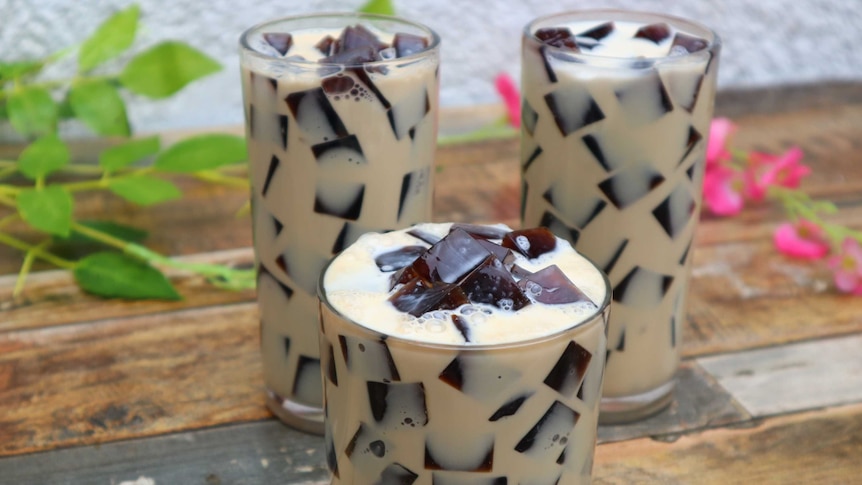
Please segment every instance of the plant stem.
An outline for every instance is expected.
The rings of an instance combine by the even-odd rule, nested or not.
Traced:
[[[0,180],[1,180],[10,176],[17,172],[17,167],[2,167],[4,168],[0,168]]]
[[[249,183],[247,179],[243,178],[224,175],[215,171],[202,171],[194,173],[195,177],[201,180],[235,187],[249,189]]]
[[[0,219],[0,228],[4,227],[5,226],[18,219],[19,215],[16,213],[14,213]]]
[[[79,182],[74,182],[63,184],[61,185],[70,192],[84,191],[89,190],[95,190],[104,188],[108,187],[107,180],[103,179],[99,179],[95,180],[91,180]]]
[[[15,200],[10,199],[2,195],[3,191],[4,190],[0,190],[0,204],[15,208],[17,208],[17,204]],[[17,193],[17,190],[8,190],[7,193],[11,193],[13,194]],[[0,189],[4,189],[1,185]]]
[[[72,222],[71,227],[72,230],[94,240],[127,252],[127,248],[130,243],[121,239],[112,236],[104,232],[88,227],[77,222]]]
[[[74,269],[76,263],[56,256],[44,250],[29,244],[2,232],[0,232],[0,243],[6,244],[6,245],[25,252],[32,251],[35,256],[58,267],[66,269]]]
[[[518,131],[511,126],[505,118],[497,122],[486,126],[465,134],[453,135],[438,138],[438,146],[447,146],[464,143],[488,140],[497,139],[505,139],[517,136]]]
[[[237,270],[221,265],[201,263],[187,263],[170,258],[137,244],[127,242],[102,232],[74,222],[71,229],[89,238],[119,249],[125,253],[151,264],[155,264],[191,272],[211,279],[215,278],[222,281],[226,286],[237,289],[248,288],[252,287],[254,283],[254,271],[248,270]]]
[[[36,256],[36,251],[42,251],[50,242],[50,238],[26,252],[25,257],[18,275],[15,286],[13,290],[13,297],[18,297],[23,290],[26,282],[26,279],[30,272]]]
[[[101,174],[104,170],[98,166],[87,164],[71,163],[59,169],[56,173],[67,173],[87,175],[96,175]],[[0,169],[5,170],[13,168],[17,171],[18,162],[9,160],[0,160]]]

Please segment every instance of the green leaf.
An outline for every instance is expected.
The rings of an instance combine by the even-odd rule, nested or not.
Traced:
[[[143,262],[124,254],[111,252],[99,252],[85,257],[78,262],[73,272],[75,278],[81,288],[90,293],[108,298],[181,300],[181,297],[174,287],[159,270]]]
[[[74,118],[75,114],[73,109],[69,100],[68,93],[66,97],[58,103],[58,118],[61,120],[66,120]]]
[[[15,62],[0,62],[0,80],[7,80],[28,74],[35,73],[42,69],[44,62],[42,61],[17,61]]]
[[[64,142],[55,134],[51,134],[40,138],[35,141],[23,150],[18,159],[19,169],[25,176],[33,180],[47,175],[65,166],[70,161],[70,154],[68,149]]]
[[[149,156],[155,155],[160,150],[160,140],[158,136],[149,137],[128,141],[122,144],[105,149],[99,156],[99,163],[106,171],[115,171],[141,160]]]
[[[93,220],[89,221],[78,221],[79,224],[128,242],[139,243],[144,241],[149,235],[147,231],[132,226],[121,224],[111,221],[106,221]],[[91,238],[81,235],[77,232],[73,232],[64,238],[57,238],[62,242],[74,244],[89,244],[94,242]]]
[[[395,9],[391,1],[392,0],[370,0],[358,10],[361,11],[359,12],[386,15],[395,15]]]
[[[13,90],[7,101],[7,105],[10,121],[15,130],[24,135],[41,135],[50,133],[55,131],[58,117],[58,106],[52,98],[48,90],[38,87],[30,87],[19,90]]]
[[[131,46],[136,33],[140,11],[138,5],[133,5],[118,12],[101,24],[97,30],[82,44],[78,57],[78,66],[80,71],[84,72],[94,68],[100,64],[117,56]]]
[[[181,190],[169,181],[159,178],[142,175],[140,176],[121,178],[110,181],[109,188],[113,193],[127,200],[140,205],[146,206],[178,198],[182,196]]]
[[[171,172],[188,173],[203,170],[213,169],[222,166],[242,161],[247,158],[246,144],[244,137],[222,134],[208,134],[189,138],[175,144],[163,152],[156,158],[154,165],[157,169]]]
[[[177,92],[189,83],[200,78],[218,71],[221,67],[217,62],[203,53],[184,43],[173,41],[168,41],[157,45],[133,58],[125,67],[119,78],[121,83],[131,91],[152,98],[165,98]]]
[[[25,189],[18,194],[17,199],[18,211],[22,218],[33,227],[42,231],[61,236],[67,236],[70,231],[72,220],[73,200],[70,194],[62,187],[58,185],[50,185],[42,189]]]
[[[69,101],[76,115],[91,129],[99,135],[114,136],[127,136],[131,133],[126,113],[125,103],[121,97],[117,88],[108,82],[104,81],[89,81],[74,84],[69,93]]]

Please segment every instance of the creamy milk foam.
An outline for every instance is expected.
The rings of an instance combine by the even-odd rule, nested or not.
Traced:
[[[712,33],[688,22],[656,15],[611,11],[579,12],[541,19],[530,26],[524,38],[522,76],[524,119],[522,126],[523,225],[544,225],[573,242],[575,247],[607,273],[614,289],[604,396],[617,398],[658,392],[666,399],[679,361],[680,332],[685,314],[685,296],[691,258],[691,246],[700,206],[706,139],[713,110],[718,46]],[[568,29],[578,46],[578,53],[564,47],[562,37],[550,39],[563,46],[553,47],[537,39],[539,29]]]
[[[450,316],[454,313],[465,317],[470,326],[471,344],[486,345],[521,341],[544,336],[572,326],[572,322],[584,320],[594,315],[606,296],[603,276],[591,263],[572,249],[567,241],[558,238],[555,250],[531,260],[517,253],[515,264],[533,273],[554,263],[595,303],[583,302],[559,305],[531,304],[515,312],[503,310],[491,305],[471,304],[458,310],[437,310],[417,318],[399,311],[389,302],[391,273],[380,271],[373,260],[379,255],[404,246],[417,244],[418,240],[404,230],[385,234],[371,233],[364,235],[334,260],[324,277],[324,290],[332,306],[344,315],[374,330],[390,335],[431,343],[465,344],[464,336],[451,324]],[[441,237],[448,233],[450,224],[419,224],[416,228]]]
[[[555,263],[594,303],[551,305],[532,303],[515,312],[473,303],[456,311],[471,320],[468,344],[442,310],[418,317],[399,312],[388,300],[390,272],[380,272],[374,257],[407,245],[427,245],[403,231],[365,235],[333,261],[323,277],[320,336],[326,415],[325,450],[333,484],[397,484],[434,485],[486,483],[589,484],[596,441],[598,412],[606,346],[607,284],[599,270],[559,239],[555,250],[531,261],[521,257],[515,263],[531,271]],[[441,236],[448,233],[450,224],[420,225],[416,228]]]
[[[270,397],[268,404],[284,421],[290,420],[290,402],[298,409],[320,409],[322,403],[317,334],[318,320],[317,281],[326,261],[366,231],[388,230],[430,219],[431,212],[433,165],[437,134],[438,56],[433,34],[417,25],[388,19],[322,15],[279,20],[251,31],[244,39],[247,46],[242,53],[242,79],[246,113],[255,253],[259,264],[258,299],[261,312],[261,348],[265,383]],[[338,39],[344,27],[360,24],[377,34],[381,42],[390,43],[396,31],[424,36],[429,47],[423,53],[371,65],[318,64],[323,55],[315,46],[327,36]],[[290,33],[293,45],[283,55],[266,42],[264,33]],[[318,414],[316,427],[322,432],[322,415]]]

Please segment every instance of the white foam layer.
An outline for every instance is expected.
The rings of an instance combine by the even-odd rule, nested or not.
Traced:
[[[451,321],[451,313],[456,312],[466,320],[469,327],[470,344],[494,344],[521,341],[549,335],[570,327],[596,314],[598,306],[604,301],[606,290],[603,276],[598,269],[574,250],[568,242],[558,238],[555,250],[531,260],[517,254],[516,264],[532,272],[556,264],[576,286],[596,304],[586,302],[558,305],[533,303],[515,312],[502,310],[490,305],[468,305],[453,311],[436,311],[417,318],[398,310],[388,301],[391,272],[381,272],[374,261],[377,256],[404,246],[422,244],[405,230],[382,234],[376,233],[365,234],[333,261],[324,277],[324,288],[330,304],[343,315],[369,328],[390,335],[426,342],[450,344],[465,344],[464,337]],[[442,237],[449,232],[450,224],[423,224],[415,227]]]

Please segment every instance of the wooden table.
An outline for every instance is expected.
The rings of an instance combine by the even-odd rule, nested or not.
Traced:
[[[0,303],[0,484],[262,484],[327,482],[321,438],[296,432],[274,421],[264,406],[254,292],[227,292],[210,287],[197,278],[176,274],[174,279],[186,299],[180,302],[107,302],[81,293],[65,271],[45,270],[31,276],[21,299],[11,297],[22,256],[3,246],[0,257]],[[824,265],[787,260],[772,247],[771,232],[783,214],[771,206],[753,206],[737,217],[722,219],[705,216],[697,236],[691,294],[675,405],[661,414],[636,425],[601,427],[594,471],[595,483],[717,483],[862,483],[862,298],[837,294]],[[834,219],[862,229],[862,85],[836,85],[720,95],[716,113],[730,116],[741,125],[736,141],[738,148],[777,151],[798,143],[814,171],[802,185],[812,197],[833,199],[842,210]],[[248,196],[244,191],[185,181],[186,199],[141,211],[111,197],[96,194],[78,199],[78,215],[130,222],[153,232],[146,244],[162,252],[196,260],[246,264],[251,260],[249,220],[233,216]],[[516,222],[519,193],[517,140],[510,139],[441,148],[436,204],[438,220]],[[475,112],[467,110],[447,119],[469,119]]]

